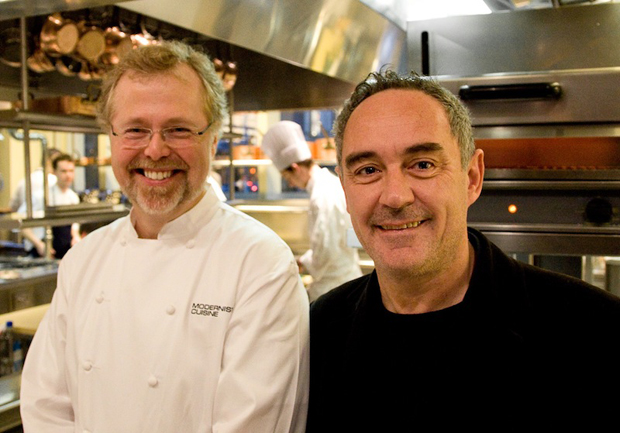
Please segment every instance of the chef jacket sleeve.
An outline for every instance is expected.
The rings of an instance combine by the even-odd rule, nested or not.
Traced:
[[[222,364],[214,407],[213,430],[222,433],[243,432],[264,433],[304,432],[307,413],[309,377],[309,324],[308,301],[293,258],[285,244],[277,242],[277,252],[271,244],[253,252],[253,256],[261,258],[259,263],[242,267],[240,281],[239,296],[232,314],[223,354]]]
[[[330,255],[337,251],[341,250],[340,243],[342,239],[339,231],[344,230],[343,224],[337,212],[331,212],[328,200],[322,200],[312,204],[313,208],[309,217],[310,231],[310,249],[301,256],[299,260],[303,267],[310,273],[314,280],[320,280],[323,276],[331,259]]]
[[[62,264],[59,273],[59,283],[49,309],[40,324],[28,352],[21,379],[20,408],[23,426],[26,433],[53,433],[74,432],[74,414],[65,376],[66,369],[65,358],[66,336],[67,300],[61,282]]]

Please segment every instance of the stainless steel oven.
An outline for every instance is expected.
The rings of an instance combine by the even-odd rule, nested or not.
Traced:
[[[486,173],[481,197],[470,209],[468,217],[470,225],[483,231],[490,239],[507,252],[522,255],[542,266],[583,277],[585,257],[620,256],[620,85],[620,68],[603,68],[591,70],[566,70],[557,72],[492,74],[475,77],[436,77],[450,90],[461,97],[471,111],[477,146],[485,152]]]

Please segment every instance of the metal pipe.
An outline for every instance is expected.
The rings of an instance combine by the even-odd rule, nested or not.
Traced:
[[[17,140],[24,142],[26,166],[26,174],[25,178],[26,190],[25,198],[27,211],[27,219],[33,219],[33,211],[32,192],[30,166],[30,140],[39,140],[42,146],[43,186],[43,198],[44,208],[47,207],[48,194],[48,176],[47,171],[48,151],[47,147],[48,143],[47,139],[43,134],[30,132],[26,134],[27,130],[25,126],[22,133],[15,129],[8,129],[10,136]],[[51,259],[51,254],[52,236],[51,227],[47,226],[45,238],[46,248],[46,257]]]
[[[43,175],[43,189],[44,187],[43,196],[45,205],[47,205],[48,185],[47,173],[48,147],[48,142],[46,137],[42,134],[34,132],[26,134],[26,130],[24,127],[24,132],[20,133],[17,129],[8,129],[10,136],[17,140],[24,142],[24,148],[29,150],[25,154],[25,158],[27,162],[27,167],[26,178],[25,178],[27,189],[29,182],[31,185],[30,172],[30,140],[37,140],[41,142],[43,159],[42,157]],[[27,192],[25,198],[28,207],[32,208],[32,191],[30,186],[30,193]],[[28,218],[32,218],[32,210],[28,213]]]
[[[20,17],[20,52],[21,62],[20,66],[21,78],[21,97],[22,107],[25,112],[29,111],[29,88],[27,62],[28,55],[27,44],[27,37],[26,16]],[[32,218],[33,211],[32,206],[32,188],[30,174],[31,173],[29,136],[30,124],[28,120],[23,123],[24,135],[24,139],[25,183],[25,192],[26,210],[27,218]]]

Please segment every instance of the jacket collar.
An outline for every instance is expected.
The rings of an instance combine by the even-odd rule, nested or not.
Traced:
[[[202,198],[195,206],[185,213],[172,221],[168,222],[162,229],[158,235],[158,239],[169,239],[179,237],[186,237],[196,234],[200,228],[208,223],[213,217],[222,204],[212,188],[207,188],[206,192]],[[134,227],[131,213],[126,223],[125,234],[130,238],[139,238]]]

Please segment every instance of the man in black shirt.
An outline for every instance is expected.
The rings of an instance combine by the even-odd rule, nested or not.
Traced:
[[[467,227],[467,209],[480,195],[484,173],[483,151],[475,148],[468,112],[457,98],[434,81],[414,75],[401,76],[391,71],[370,74],[346,103],[335,125],[339,172],[356,235],[375,264],[375,272],[336,288],[313,303],[311,309],[311,384],[308,432],[376,431],[381,432],[431,431],[562,431],[579,427],[593,432],[615,420],[619,374],[613,366],[620,337],[620,299],[579,280],[535,268],[509,258],[480,233]]]

